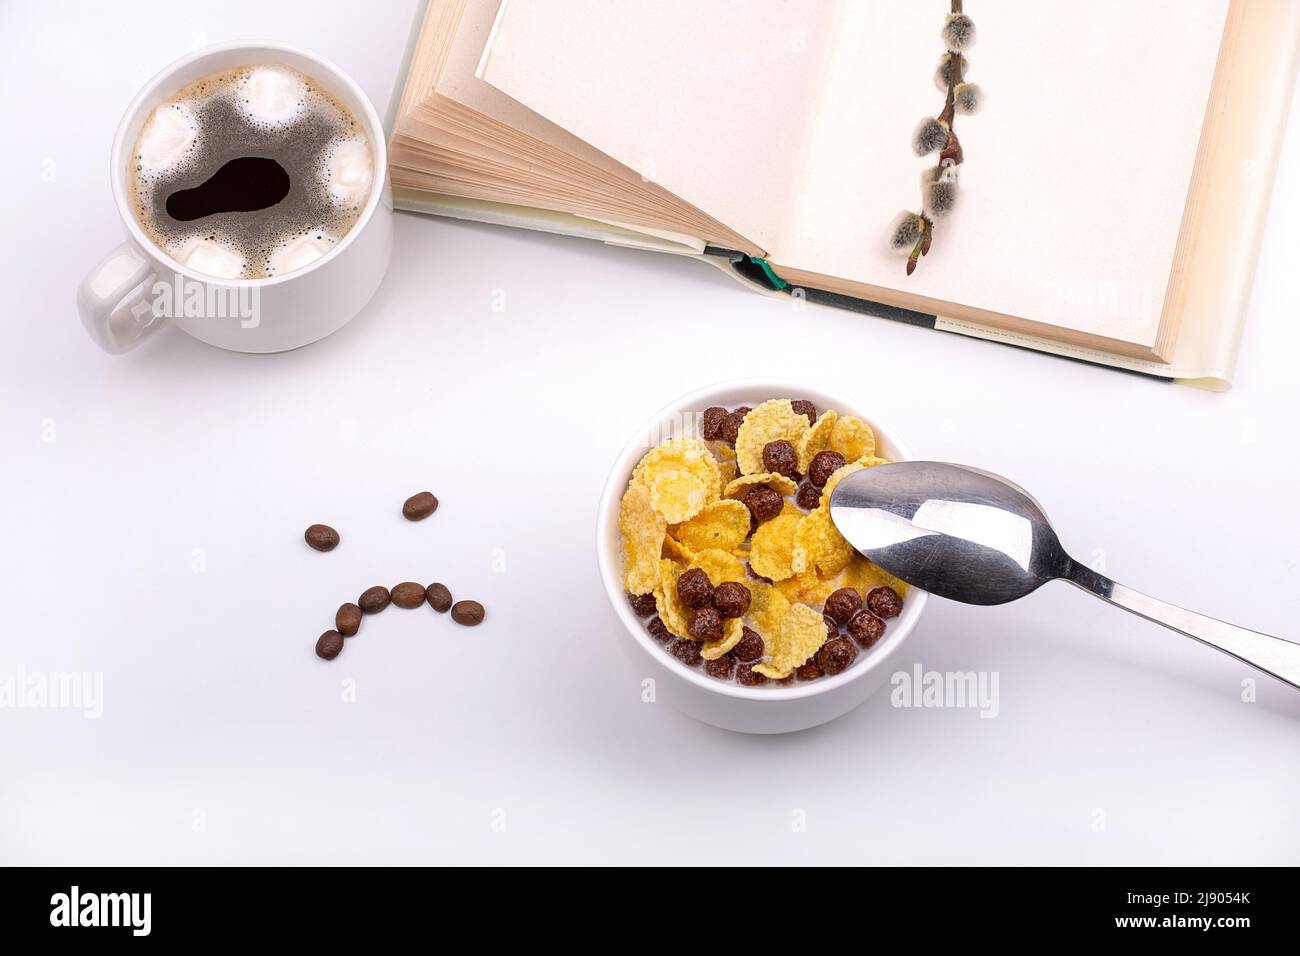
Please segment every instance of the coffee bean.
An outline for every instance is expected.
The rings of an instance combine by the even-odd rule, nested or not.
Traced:
[[[391,597],[389,590],[383,586],[374,586],[363,592],[356,603],[365,614],[375,614],[388,607]]]
[[[352,637],[358,632],[362,617],[362,610],[357,604],[349,602],[341,605],[336,613],[336,628],[343,637]]]
[[[340,543],[340,537],[338,532],[330,526],[322,524],[313,524],[306,529],[304,536],[307,544],[312,548],[321,552],[327,552],[332,550]]]
[[[471,600],[462,600],[454,604],[451,609],[451,617],[456,623],[466,626],[473,626],[482,622],[485,616],[485,609],[479,602]]]
[[[452,594],[446,586],[440,583],[434,583],[429,585],[425,592],[425,597],[429,605],[436,611],[440,613],[446,613],[451,607],[453,603]]]
[[[326,630],[318,639],[315,646],[315,653],[324,660],[331,660],[336,658],[343,648],[344,640],[340,633],[334,630]]]
[[[417,583],[411,582],[404,582],[395,586],[391,591],[391,599],[393,604],[400,608],[409,609],[420,607],[425,602],[425,587]]]
[[[412,496],[405,501],[402,510],[404,517],[412,521],[423,520],[435,512],[439,503],[437,498],[431,492],[425,491]]]

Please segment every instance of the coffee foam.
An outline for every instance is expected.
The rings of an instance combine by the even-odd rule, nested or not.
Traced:
[[[334,202],[346,205],[354,204],[368,195],[373,176],[373,166],[369,143],[363,136],[337,141],[326,148],[323,167],[323,178],[324,184]]]
[[[302,116],[306,109],[307,84],[302,76],[285,68],[275,67],[258,67],[250,70],[239,83],[236,91],[241,110],[253,123],[270,126],[291,124]]]
[[[267,271],[269,275],[279,275],[302,268],[321,258],[331,250],[336,241],[333,237],[322,234],[313,236],[297,236],[285,238],[267,258]]]
[[[182,243],[168,248],[168,254],[178,262],[201,273],[221,278],[231,279],[240,277],[247,265],[247,259],[232,245],[210,238],[192,237]]]
[[[225,278],[263,278],[300,269],[328,253],[354,227],[373,186],[375,175],[372,144],[353,115],[311,78],[281,65],[254,65],[212,74],[183,89],[153,112],[137,138],[131,184],[137,218],[150,238],[176,260],[196,270]],[[222,212],[184,223],[169,217],[165,201],[173,192],[200,186],[228,161],[244,156],[272,157],[290,174],[290,193],[274,206],[250,212]]]
[[[154,175],[178,167],[189,155],[198,135],[197,119],[187,103],[177,102],[156,109],[140,133],[136,153],[140,171]]]

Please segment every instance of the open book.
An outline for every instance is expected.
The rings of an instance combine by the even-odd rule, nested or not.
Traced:
[[[428,0],[392,120],[390,170],[398,207],[537,228],[708,258],[767,290],[1166,377],[1220,386],[1230,380],[1300,48],[1300,4],[1292,0],[867,0],[701,3],[696,0]]]

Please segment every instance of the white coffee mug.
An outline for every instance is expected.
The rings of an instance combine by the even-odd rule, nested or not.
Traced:
[[[114,199],[128,238],[101,261],[80,284],[77,297],[82,322],[93,340],[109,353],[126,353],[169,320],[200,340],[230,350],[261,353],[282,351],[306,345],[339,329],[363,308],[378,288],[391,256],[393,213],[383,126],[368,97],[346,73],[319,56],[282,44],[260,41],[241,41],[210,46],[179,59],[156,75],[127,108],[113,140],[110,173]],[[210,74],[236,66],[278,63],[310,76],[336,97],[364,126],[372,146],[376,171],[383,171],[383,181],[374,184],[364,209],[350,231],[325,256],[296,271],[261,279],[221,279],[195,271],[173,260],[143,232],[130,203],[129,166],[137,136],[154,109],[185,87]]]

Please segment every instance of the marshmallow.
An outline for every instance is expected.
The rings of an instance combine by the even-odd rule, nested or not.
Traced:
[[[267,272],[272,275],[279,275],[299,269],[319,259],[329,252],[334,241],[313,236],[300,236],[290,240],[283,246],[279,248],[269,257]]]
[[[352,204],[363,200],[368,192],[373,178],[372,158],[368,142],[362,138],[352,138],[335,142],[327,149],[324,172],[325,184],[332,200],[341,204]]]
[[[198,125],[195,115],[186,104],[179,102],[158,108],[151,116],[138,139],[138,161],[145,173],[156,173],[168,170],[179,164],[196,138]]]
[[[204,274],[220,278],[230,279],[239,278],[245,267],[246,259],[231,247],[205,238],[193,237],[182,244],[169,250],[172,258],[188,267]]]
[[[239,97],[241,109],[257,123],[282,124],[295,120],[304,109],[304,100],[307,90],[305,82],[301,76],[289,70],[276,67],[259,67],[252,70],[245,80]]]

